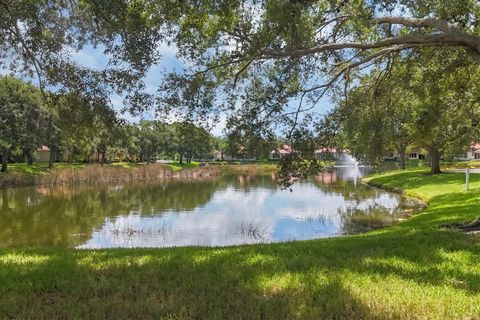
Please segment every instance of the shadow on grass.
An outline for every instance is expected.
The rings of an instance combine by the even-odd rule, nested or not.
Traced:
[[[400,228],[387,232],[362,236],[279,244],[210,249],[196,248],[81,251],[48,249],[1,250],[1,296],[0,317],[29,317],[41,314],[46,318],[80,317],[98,317],[106,314],[116,318],[143,318],[160,317],[187,318],[256,318],[287,319],[349,318],[364,319],[397,317],[377,305],[382,301],[392,308],[406,308],[406,312],[421,312],[422,308],[428,311],[432,318],[445,317],[436,306],[449,302],[455,295],[458,303],[452,310],[457,317],[477,306],[471,302],[480,297],[480,275],[477,268],[480,249],[478,240],[461,234],[439,230],[406,232]],[[416,290],[434,295],[436,299],[428,302],[414,300]],[[382,293],[367,290],[377,288],[379,281],[392,289]]]

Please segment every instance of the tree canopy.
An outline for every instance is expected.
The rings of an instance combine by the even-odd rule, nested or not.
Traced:
[[[409,90],[414,109],[414,115],[418,121],[415,127],[429,131],[429,145],[443,145],[435,148],[431,152],[457,140],[440,138],[442,134],[428,119],[439,121],[438,113],[448,121],[452,105],[467,99],[465,92],[475,96],[477,89],[461,90],[461,72],[477,75],[480,63],[480,5],[476,0],[435,1],[431,0],[311,0],[305,1],[283,0],[200,0],[162,1],[148,0],[128,1],[85,0],[77,1],[49,0],[0,0],[0,41],[1,45],[0,66],[25,76],[35,76],[44,96],[46,91],[78,95],[93,105],[109,105],[109,97],[113,92],[125,96],[125,108],[133,112],[153,108],[157,115],[168,118],[173,114],[184,123],[216,121],[220,115],[228,117],[229,131],[246,141],[265,140],[279,132],[298,147],[312,144],[294,140],[312,140],[316,133],[310,130],[318,119],[316,111],[320,101],[331,90],[355,95],[351,88],[373,71],[384,75],[401,62],[415,69],[415,79],[406,81],[419,90]],[[164,45],[175,48],[185,70],[165,71],[162,75],[162,82],[156,93],[146,91],[143,81],[146,72],[161,61],[161,49]],[[71,56],[90,46],[103,49],[108,62],[103,68],[80,66]],[[395,85],[392,96],[402,93],[401,77],[376,87],[386,90]],[[378,121],[388,110],[371,109],[371,121]],[[389,97],[383,94],[384,100],[375,100],[386,107]],[[397,131],[405,126],[392,123]],[[387,81],[387,77],[379,76],[379,82]],[[448,127],[455,131],[455,124],[449,123]],[[471,89],[473,81],[464,84]],[[372,103],[364,99],[363,104]]]
[[[24,152],[29,156],[29,163],[31,160],[31,155],[40,142],[41,132],[43,122],[42,115],[42,101],[39,91],[33,86],[15,78],[11,77],[0,77],[0,154],[2,158],[2,172],[7,172],[8,169],[7,164],[8,158],[13,155],[18,155]]]

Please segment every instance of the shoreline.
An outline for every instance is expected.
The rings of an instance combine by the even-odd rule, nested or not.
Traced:
[[[79,185],[105,183],[126,183],[138,181],[144,181],[168,179],[194,179],[215,176],[220,174],[220,170],[211,166],[207,167],[189,168],[176,171],[162,164],[137,164],[132,168],[125,168],[118,166],[107,164],[88,164],[77,168],[55,168],[40,174],[32,175],[25,175],[15,172],[4,175],[0,175],[0,188],[35,186],[74,185]]]
[[[21,172],[11,171],[6,174],[0,174],[0,188],[22,187],[33,186],[78,185],[105,183],[123,183],[171,179],[195,179],[218,176],[227,173],[249,174],[272,173],[277,171],[276,165],[270,164],[242,164],[212,165],[189,167],[179,169],[175,169],[167,165],[159,163],[147,164],[134,164],[128,163],[126,167],[120,165],[110,164],[63,164],[57,168],[49,169],[43,168],[32,174],[26,174]]]
[[[429,203],[425,198],[418,194],[413,194],[405,191],[404,189],[397,187],[388,186],[383,184],[377,183],[371,181],[372,177],[378,173],[375,173],[361,178],[362,183],[371,187],[381,189],[381,190],[401,195],[411,198],[417,201],[423,205],[423,208],[418,212],[416,213],[418,214],[427,209]]]

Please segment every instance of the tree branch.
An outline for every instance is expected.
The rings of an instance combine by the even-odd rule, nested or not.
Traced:
[[[473,36],[468,34],[433,34],[431,35],[414,35],[393,37],[371,42],[355,42],[333,43],[326,43],[311,48],[291,50],[264,50],[263,53],[265,58],[272,58],[274,59],[290,57],[299,57],[332,51],[348,49],[357,49],[364,50],[389,47],[397,45],[414,46],[439,46],[464,47],[471,49],[477,53],[480,60],[480,37]]]
[[[328,82],[321,85],[316,86],[303,90],[304,93],[315,91],[319,89],[331,87],[343,74],[347,71],[374,60],[385,56],[391,53],[401,51],[415,46],[406,47],[408,46],[395,46],[397,47],[387,48],[383,49],[375,53],[369,55],[358,61],[349,63],[333,75]]]
[[[370,21],[375,24],[397,24],[402,25],[408,27],[419,27],[417,28],[425,27],[429,27],[437,29],[442,31],[446,33],[455,33],[466,34],[457,24],[450,23],[445,20],[433,18],[421,18],[405,17],[389,16],[385,16],[387,17],[374,18]]]

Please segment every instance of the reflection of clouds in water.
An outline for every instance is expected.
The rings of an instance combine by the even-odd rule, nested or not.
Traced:
[[[252,189],[252,192],[245,193],[236,191],[232,188],[227,189],[216,193],[209,203],[204,206],[196,208],[193,212],[184,212],[176,213],[172,212],[162,213],[162,217],[144,217],[137,214],[130,214],[126,216],[120,216],[113,220],[107,220],[101,229],[94,232],[91,240],[81,247],[89,248],[93,247],[142,246],[153,246],[205,245],[214,246],[229,244],[264,242],[273,241],[268,233],[262,233],[263,237],[249,239],[243,234],[238,233],[238,227],[247,222],[259,224],[264,229],[270,230],[276,219],[262,211],[264,200],[270,195],[270,191],[266,189]],[[125,239],[117,237],[111,232],[115,227],[122,226],[139,230],[160,228],[166,220],[171,224],[172,232],[162,239],[152,239],[144,240],[141,232],[134,234],[128,238],[128,244],[124,245]]]
[[[400,196],[386,193],[382,191],[369,192],[368,198],[348,200],[339,192],[329,192],[309,182],[297,183],[292,192],[276,188],[255,186],[246,178],[241,178],[241,184],[249,182],[248,190],[230,185],[222,190],[216,191],[208,202],[189,211],[167,211],[155,212],[150,216],[142,215],[138,212],[107,219],[99,230],[94,231],[90,240],[80,247],[87,248],[114,247],[158,247],[196,245],[216,246],[249,243],[280,241],[326,237],[342,234],[349,228],[344,225],[349,222],[341,212],[346,212],[353,207],[358,210],[369,210],[380,206],[392,211],[398,207]],[[353,185],[350,181],[349,192],[354,193]],[[166,222],[169,226],[168,232],[164,231]],[[118,232],[118,228],[128,231]]]

